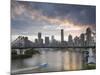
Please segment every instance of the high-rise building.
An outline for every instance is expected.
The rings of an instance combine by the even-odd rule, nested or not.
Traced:
[[[43,43],[43,39],[41,37],[40,42],[41,46]]]
[[[68,38],[68,44],[69,46],[73,46],[73,42],[72,35],[69,35]]]
[[[80,44],[79,37],[76,36],[74,39],[74,46],[79,46]]]
[[[57,42],[57,41],[52,34],[51,39],[51,45],[56,46]]]
[[[41,39],[41,33],[39,31],[38,35],[38,39]]]
[[[38,44],[41,45],[43,44],[43,39],[38,39]]]
[[[35,44],[37,44],[38,43],[38,39],[35,39]]]
[[[49,37],[45,37],[45,44],[48,45],[49,43]]]
[[[88,27],[86,30],[86,45],[90,46],[91,44],[92,38],[91,33],[92,35],[91,29]]]
[[[80,44],[81,46],[85,46],[85,34],[83,32],[80,36]]]
[[[72,35],[69,35],[68,37],[68,41],[71,42],[72,40]]]
[[[51,36],[51,41],[54,42],[55,38],[54,40],[54,35]]]
[[[38,44],[41,45],[43,44],[43,40],[41,36],[43,35],[39,32],[38,35]]]
[[[61,29],[61,42],[64,42],[64,31],[65,30]]]

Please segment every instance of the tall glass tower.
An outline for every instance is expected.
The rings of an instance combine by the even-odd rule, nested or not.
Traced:
[[[61,42],[64,42],[64,31],[65,30],[61,29]]]

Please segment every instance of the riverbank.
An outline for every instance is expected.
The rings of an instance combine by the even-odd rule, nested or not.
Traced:
[[[96,69],[96,64],[85,64],[84,66],[84,70],[89,70]]]
[[[22,59],[32,57],[32,55],[24,54],[26,55],[13,55],[12,54],[11,59]]]
[[[36,54],[40,54],[40,52],[36,50],[32,49],[25,51],[25,53],[23,54],[17,54],[17,52],[16,51],[12,51],[11,55],[11,59],[22,59],[31,57]]]

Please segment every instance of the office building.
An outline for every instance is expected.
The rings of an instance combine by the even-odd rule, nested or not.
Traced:
[[[74,46],[79,46],[80,44],[79,37],[76,36],[74,39]]]
[[[80,44],[81,46],[85,46],[85,34],[83,32],[80,36]]]
[[[61,43],[64,42],[64,31],[65,30],[61,29]]]
[[[41,39],[41,33],[39,31],[38,35],[38,39]]]
[[[68,44],[69,46],[73,46],[73,42],[72,35],[69,35],[68,38]]]
[[[49,37],[45,37],[45,44],[48,45],[49,43]]]
[[[37,41],[39,45],[42,45],[43,43],[42,35],[39,31],[38,36],[38,41]]]
[[[35,44],[37,44],[38,43],[38,39],[35,39]]]
[[[92,37],[91,35],[92,33],[90,28],[87,28],[86,31],[86,45],[89,46],[91,45]]]

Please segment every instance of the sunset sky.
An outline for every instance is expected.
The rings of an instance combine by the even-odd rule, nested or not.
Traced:
[[[17,37],[17,36],[21,35],[28,36],[30,40],[34,40],[34,38],[37,38],[37,33],[40,32],[42,33],[42,37],[49,36],[50,38],[53,34],[55,37],[55,39],[60,40],[60,30],[63,29],[64,29],[64,38],[66,41],[69,34],[73,35],[73,37],[78,36],[82,33],[85,33],[86,28],[89,27],[95,32],[96,30],[96,7],[94,6],[79,5],[63,4],[47,3],[32,2],[18,1],[12,0],[11,7],[11,26],[12,40],[16,39]]]

